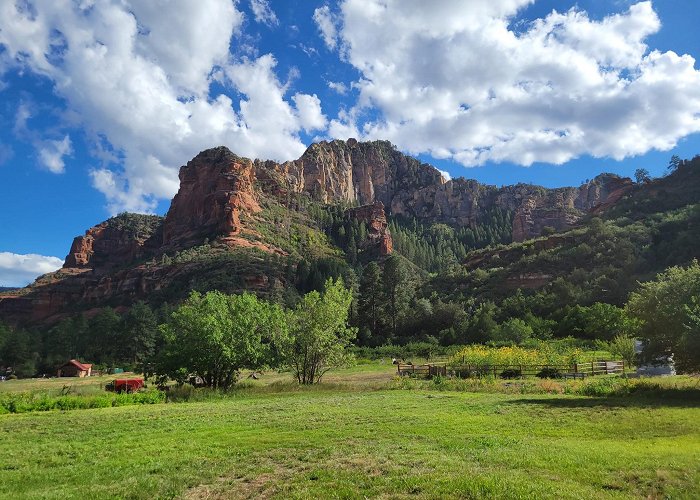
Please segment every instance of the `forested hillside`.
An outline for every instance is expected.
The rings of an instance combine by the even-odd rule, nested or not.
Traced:
[[[205,222],[225,236],[204,232],[178,212],[200,202],[189,195],[165,219],[123,214],[93,228],[74,242],[63,270],[43,277],[27,289],[4,292],[15,308],[45,302],[50,293],[54,304],[60,294],[75,297],[48,321],[2,327],[0,362],[25,374],[49,370],[59,360],[72,356],[106,365],[135,363],[160,345],[157,327],[191,291],[252,292],[267,300],[292,309],[306,292],[323,289],[326,279],[340,277],[353,293],[349,322],[358,329],[357,345],[368,346],[422,342],[429,346],[480,342],[521,343],[543,339],[571,337],[588,341],[607,340],[630,334],[637,327],[624,308],[632,291],[670,266],[687,265],[700,256],[700,158],[673,162],[668,175],[658,179],[641,179],[613,204],[594,209],[565,232],[545,226],[540,237],[513,243],[514,211],[497,206],[484,210],[470,225],[392,213],[379,202],[359,207],[358,201],[324,202],[304,193],[288,193],[279,179],[267,173],[261,190],[251,181],[256,165],[216,149],[200,161],[232,161],[239,171],[233,179],[237,196],[231,218],[220,222],[217,208]],[[163,244],[159,241],[190,241],[189,245]]]

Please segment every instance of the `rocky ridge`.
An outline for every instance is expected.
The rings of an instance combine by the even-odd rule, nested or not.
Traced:
[[[498,187],[460,178],[446,181],[436,168],[401,153],[386,141],[362,142],[352,140],[321,142],[311,145],[299,160],[269,166],[286,176],[288,188],[297,193],[304,193],[323,203],[354,202],[363,205],[381,201],[391,215],[402,215],[430,222],[442,222],[455,226],[474,227],[490,209],[497,207],[514,212],[513,241],[521,241],[541,235],[544,228],[549,226],[556,230],[564,230],[578,223],[583,216],[615,202],[633,187],[632,180],[611,174],[603,174],[577,188],[548,189],[526,184]]]
[[[307,196],[321,203],[347,203],[361,206],[347,210],[346,215],[364,221],[369,228],[367,241],[362,246],[377,248],[379,255],[389,255],[394,248],[387,226],[387,214],[414,217],[425,222],[442,222],[455,226],[475,226],[494,206],[514,212],[513,239],[519,241],[537,236],[548,226],[556,230],[568,229],[588,213],[600,210],[618,199],[633,186],[630,180],[604,174],[578,188],[547,189],[523,184],[501,187],[484,185],[472,180],[458,179],[446,181],[437,169],[401,153],[386,141],[362,142],[351,140],[314,143],[298,160],[282,163],[241,158],[223,146],[203,151],[179,169],[180,187],[165,217],[122,214],[95,226],[74,240],[62,270],[43,277],[26,289],[9,292],[0,297],[0,317],[11,322],[40,322],[58,318],[68,306],[97,307],[105,303],[129,303],[161,290],[183,273],[196,271],[192,263],[177,266],[152,264],[169,260],[168,256],[209,241],[221,248],[255,247],[269,254],[285,255],[283,251],[257,233],[254,222],[263,209],[264,202],[275,199],[279,206],[289,207],[292,196]],[[244,284],[269,283],[268,276],[253,274],[245,277]]]

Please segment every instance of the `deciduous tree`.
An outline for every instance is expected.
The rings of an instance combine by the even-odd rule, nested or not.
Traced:
[[[229,296],[215,291],[203,295],[194,291],[183,305],[173,312],[169,321],[161,327],[166,343],[156,365],[156,374],[161,378],[167,377],[184,383],[191,374],[202,378],[207,386],[214,388],[227,388],[234,384],[240,369],[257,369],[273,360],[275,354],[272,341],[285,336],[286,325],[283,312],[279,306],[258,300],[254,295],[246,294]]]
[[[306,294],[296,308],[288,314],[289,326],[289,336],[278,336],[277,344],[283,357],[291,368],[300,384],[312,384],[320,381],[322,377],[329,369],[343,364],[348,358],[346,348],[355,337],[356,329],[347,326],[349,310],[352,299],[352,293],[344,287],[342,279],[338,278],[335,282],[331,278],[326,282],[323,293],[312,291]]]
[[[673,354],[677,370],[683,372],[700,371],[700,273],[700,265],[696,260],[689,267],[672,267],[661,273],[653,280],[642,284],[639,290],[631,294],[627,307],[628,313],[642,322],[638,334],[645,342],[643,357],[648,360]]]

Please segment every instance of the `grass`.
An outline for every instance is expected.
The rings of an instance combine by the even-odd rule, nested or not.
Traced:
[[[68,394],[89,395],[103,394],[105,385],[117,378],[136,378],[141,376],[128,373],[127,374],[96,376],[83,378],[72,377],[58,378],[49,378],[45,379],[39,378],[8,380],[0,383],[0,396],[4,393],[19,392],[39,392],[46,393],[51,396],[55,396],[68,393]]]
[[[291,385],[287,374],[270,373],[225,397],[211,401],[0,416],[0,497],[20,498],[152,498],[260,498],[355,498],[359,497],[414,498],[696,498],[700,490],[700,406],[697,398],[628,394],[624,397],[591,397],[563,394],[531,394],[442,390],[434,382],[411,381],[408,390],[392,390],[393,366],[374,362],[328,374],[326,385],[304,389]]]

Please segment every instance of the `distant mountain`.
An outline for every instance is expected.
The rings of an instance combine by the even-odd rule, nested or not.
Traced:
[[[468,270],[477,267],[502,268],[503,256],[517,253],[518,243],[555,232],[580,231],[591,217],[633,210],[635,201],[648,198],[656,190],[658,196],[670,196],[663,179],[641,187],[628,179],[605,173],[579,187],[551,189],[524,184],[499,188],[460,178],[446,181],[437,169],[401,153],[386,141],[362,142],[353,140],[313,143],[299,160],[282,163],[240,158],[223,146],[203,151],[179,170],[180,188],[165,217],[123,213],[95,226],[74,240],[62,269],[42,277],[28,287],[0,297],[0,319],[13,323],[45,323],[104,306],[127,308],[137,299],[155,304],[180,301],[191,290],[254,291],[264,296],[280,297],[290,287],[302,290],[328,275],[398,251],[426,270],[439,274],[430,284],[438,289],[447,265]],[[484,245],[517,242],[497,250],[476,250]],[[516,269],[502,280],[515,286]],[[527,273],[547,273],[528,262]],[[472,279],[465,276],[455,290]],[[550,278],[540,277],[543,286]]]

